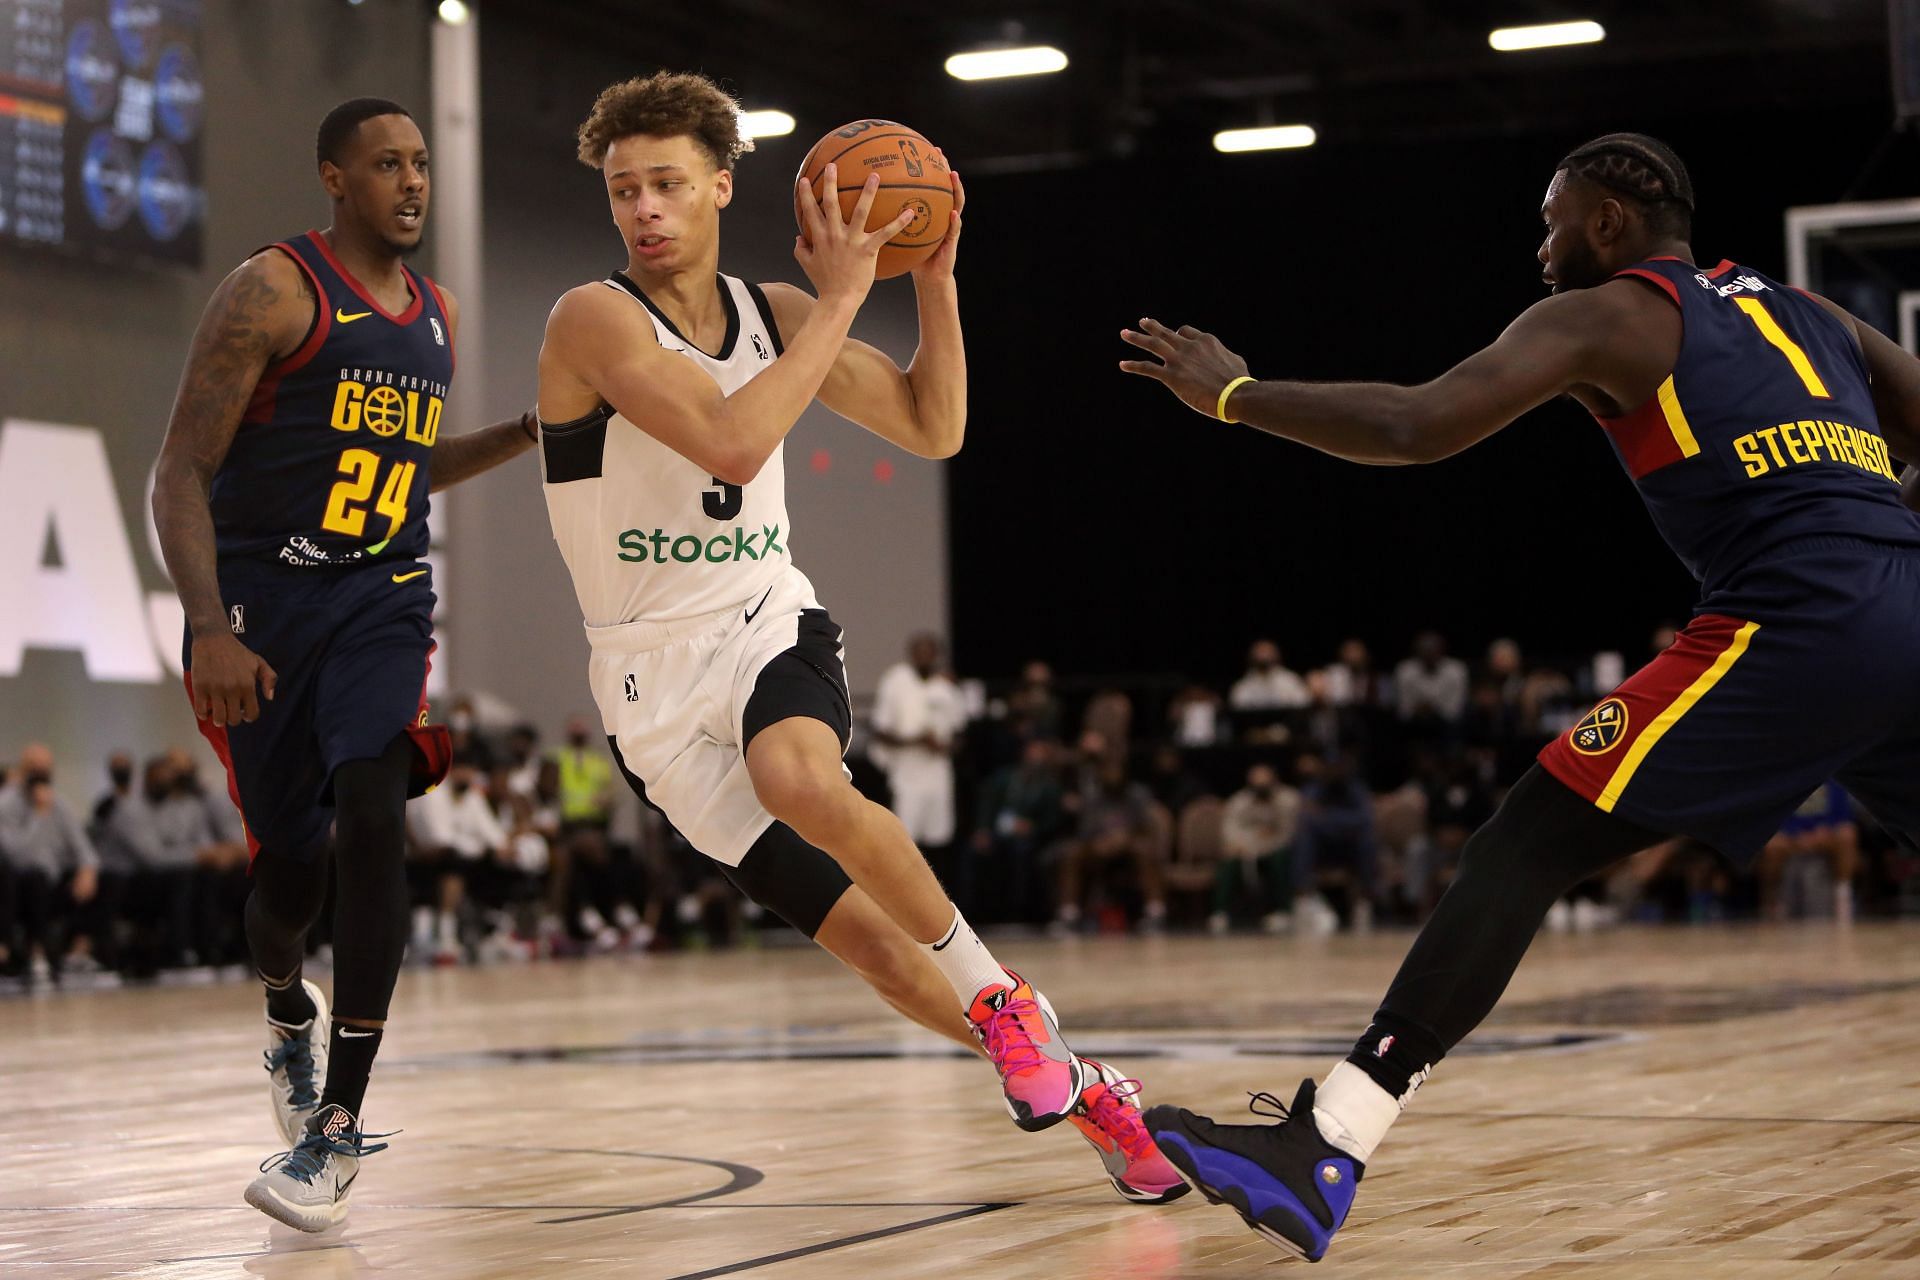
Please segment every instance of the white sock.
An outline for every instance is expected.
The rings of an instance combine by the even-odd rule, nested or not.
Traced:
[[[1327,1142],[1353,1156],[1364,1164],[1371,1159],[1373,1151],[1403,1108],[1403,1104],[1358,1067],[1343,1061],[1337,1065],[1317,1091],[1313,1118],[1318,1129]]]
[[[952,924],[940,941],[925,945],[936,966],[953,987],[960,999],[963,1010],[970,1009],[975,998],[981,990],[991,985],[1012,985],[1007,973],[995,960],[956,907]]]

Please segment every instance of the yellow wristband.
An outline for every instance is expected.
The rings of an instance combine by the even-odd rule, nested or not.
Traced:
[[[1226,410],[1228,400],[1233,391],[1243,384],[1256,381],[1256,379],[1248,375],[1243,375],[1232,379],[1222,390],[1217,401],[1216,412],[1216,417],[1223,422],[1233,422],[1238,421],[1227,417]]]

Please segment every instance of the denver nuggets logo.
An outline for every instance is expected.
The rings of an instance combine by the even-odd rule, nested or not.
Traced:
[[[1576,752],[1587,755],[1601,755],[1612,749],[1622,739],[1628,724],[1628,710],[1620,698],[1609,698],[1595,707],[1570,731],[1569,743]]]
[[[389,386],[374,386],[368,391],[361,415],[362,424],[378,436],[388,437],[398,433],[405,424],[404,402],[399,392]]]

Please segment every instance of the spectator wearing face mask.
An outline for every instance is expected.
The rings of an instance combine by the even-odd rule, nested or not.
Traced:
[[[447,720],[451,750],[455,754],[464,756],[474,762],[474,767],[483,772],[490,771],[493,763],[492,752],[480,729],[473,700],[464,695],[456,699],[449,712]]]
[[[567,723],[565,743],[549,754],[558,767],[559,841],[564,848],[578,937],[596,950],[613,950],[643,921],[635,903],[641,899],[638,868],[629,850],[614,847],[609,838],[615,792],[613,769],[605,746],[594,742],[586,718],[575,714]]]
[[[924,632],[911,638],[906,659],[884,672],[877,687],[871,729],[877,748],[875,758],[886,771],[895,813],[922,850],[943,848],[953,840],[956,825],[954,776],[952,758],[959,734],[965,728],[966,714],[959,690],[945,669],[943,647],[938,637]]]
[[[1342,888],[1350,905],[1349,918],[1356,931],[1364,930],[1371,922],[1378,893],[1373,797],[1348,756],[1334,754],[1322,766],[1302,757],[1303,771],[1313,775],[1302,788],[1301,814],[1293,843],[1293,879],[1296,925],[1309,932],[1331,932],[1338,924],[1335,913],[1318,891],[1329,886]]]
[[[139,879],[157,865],[161,856],[159,829],[143,786],[136,784],[134,759],[127,752],[116,752],[108,759],[109,788],[96,800],[87,831],[99,857],[98,888],[85,920],[99,962],[112,970],[122,967],[124,953],[118,936],[135,898]]]
[[[1421,632],[1415,639],[1412,654],[1397,665],[1393,676],[1398,717],[1406,724],[1425,731],[1425,736],[1448,737],[1465,712],[1469,693],[1469,674],[1465,663],[1448,655],[1445,640],[1437,631]]]
[[[219,842],[201,797],[182,787],[178,759],[171,753],[149,759],[142,769],[139,804],[148,813],[154,835],[151,850],[135,878],[132,894],[134,922],[153,939],[155,961],[160,967],[189,966],[202,962],[205,943],[202,925],[211,909],[206,904],[218,887],[210,883],[203,859]]]
[[[1237,711],[1293,710],[1307,706],[1311,699],[1306,684],[1299,675],[1282,664],[1282,654],[1278,645],[1269,638],[1255,641],[1249,651],[1247,671],[1233,685],[1229,694],[1230,705]]]
[[[53,790],[54,759],[49,747],[34,742],[22,750],[15,779],[0,791],[0,861],[7,868],[4,914],[0,914],[0,927],[10,939],[17,937],[20,950],[11,954],[24,956],[31,978],[38,984],[52,979],[65,954],[61,943],[77,912],[92,900],[97,889],[98,856],[78,819]]]
[[[1007,699],[1008,715],[1016,735],[1021,741],[1036,740],[1058,741],[1064,732],[1065,711],[1054,688],[1054,676],[1050,664],[1034,659],[1025,664],[1020,683]]]
[[[493,810],[475,756],[455,754],[446,782],[408,803],[408,821],[415,838],[413,867],[417,907],[414,945],[422,952],[430,951],[435,964],[452,964],[461,958],[459,924],[462,905],[470,893],[484,905],[497,909],[503,903],[510,857],[509,834]]]
[[[1292,849],[1301,815],[1302,801],[1299,791],[1282,783],[1273,766],[1260,762],[1249,769],[1245,787],[1227,799],[1222,818],[1221,848],[1225,856],[1218,865],[1208,929],[1217,935],[1227,932],[1236,911],[1257,911],[1267,932],[1280,932],[1287,925],[1286,909],[1292,889]]]
[[[1058,746],[1046,740],[1030,740],[1024,746],[1021,760],[993,774],[981,790],[974,840],[976,855],[987,861],[987,878],[999,888],[992,903],[982,905],[1003,920],[1027,920],[1034,905],[1034,888],[1043,853],[1061,835],[1067,821],[1057,760]],[[983,918],[993,920],[994,914],[983,913]]]
[[[534,725],[522,723],[513,727],[507,734],[505,758],[500,764],[505,773],[505,786],[507,794],[532,802],[536,790],[542,761],[538,751],[539,734]]]
[[[1130,867],[1144,908],[1139,923],[1143,933],[1163,932],[1166,918],[1164,880],[1169,851],[1164,826],[1156,820],[1156,807],[1150,792],[1142,784],[1130,780],[1123,764],[1107,762],[1100,765],[1096,781],[1080,795],[1077,806],[1077,833],[1064,847],[1059,876],[1056,914],[1051,928],[1057,935],[1076,932],[1083,916],[1085,883],[1090,871],[1113,864]]]

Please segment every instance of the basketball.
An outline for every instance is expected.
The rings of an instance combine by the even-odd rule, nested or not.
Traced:
[[[932,254],[947,234],[953,201],[949,167],[943,153],[923,135],[897,122],[863,118],[829,132],[810,149],[799,170],[818,198],[823,190],[823,172],[828,163],[836,164],[839,202],[843,218],[851,215],[868,174],[878,174],[880,183],[866,224],[868,231],[884,226],[906,206],[914,209],[914,220],[879,251],[876,278],[900,276]],[[804,225],[796,195],[795,215],[804,235]]]

